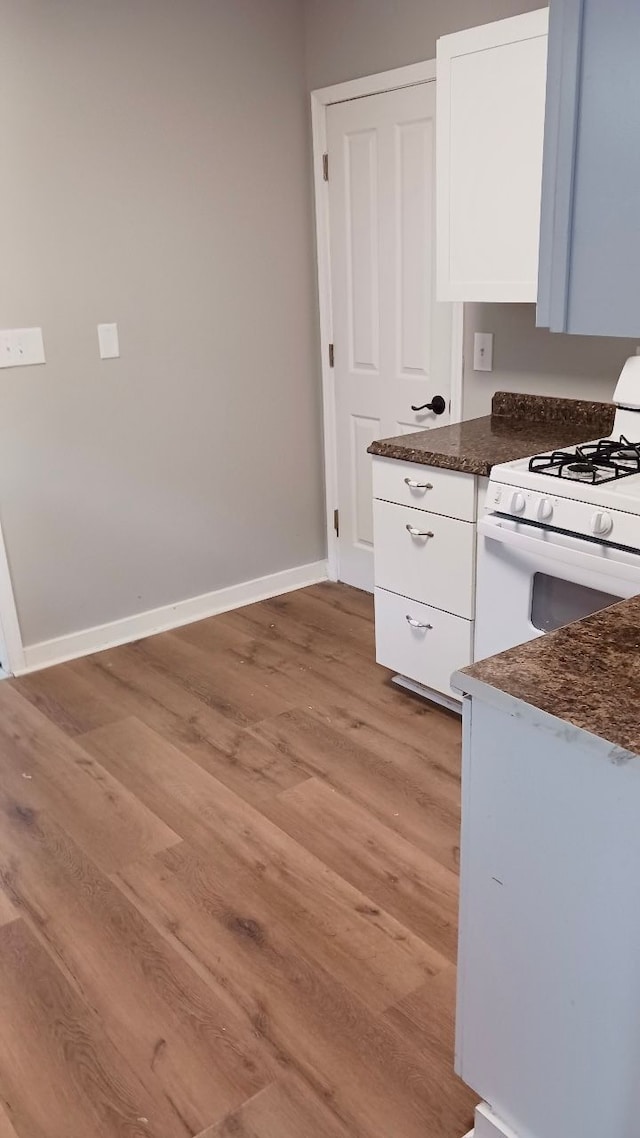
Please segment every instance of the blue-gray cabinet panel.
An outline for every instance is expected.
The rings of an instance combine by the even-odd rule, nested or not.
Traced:
[[[541,235],[539,295],[537,322],[554,330],[605,336],[640,336],[640,0],[551,0]]]

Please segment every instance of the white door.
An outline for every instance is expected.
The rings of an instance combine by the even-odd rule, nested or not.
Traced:
[[[339,516],[339,579],[370,592],[373,588],[373,543],[371,457],[366,451],[372,440],[446,424],[449,420],[452,306],[435,301],[435,81],[333,105],[327,108],[329,194]],[[439,416],[424,406],[440,396],[446,410]]]

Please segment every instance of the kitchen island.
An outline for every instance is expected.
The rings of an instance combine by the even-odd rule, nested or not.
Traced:
[[[457,673],[452,683],[464,694],[463,798],[459,967],[456,1060],[457,1073],[486,1101],[476,1114],[476,1138],[637,1138],[640,1124],[640,707],[640,597],[635,597]]]

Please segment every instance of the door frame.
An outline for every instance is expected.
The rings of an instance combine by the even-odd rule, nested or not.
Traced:
[[[436,81],[436,60],[431,60],[311,91],[311,102],[317,267],[321,360],[327,543],[329,580],[339,580],[339,546],[334,524],[334,515],[338,502],[338,458],[334,369],[330,366],[329,345],[333,343],[333,335],[328,181],[324,177],[324,156],[327,150],[327,108],[331,105],[386,92]],[[460,422],[462,418],[463,340],[463,303],[452,303],[451,374],[450,378],[451,402],[450,423]]]
[[[6,654],[6,670],[11,675],[21,674],[25,669],[25,654],[17,611],[9,564],[4,536],[0,524],[0,635]]]

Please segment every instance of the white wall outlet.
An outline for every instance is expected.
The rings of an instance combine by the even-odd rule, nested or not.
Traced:
[[[42,330],[40,327],[0,330],[0,367],[4,368],[11,367],[36,365],[46,363]]]
[[[474,370],[490,372],[493,370],[493,333],[474,333]]]
[[[118,328],[116,323],[106,323],[97,325],[100,359],[111,359],[120,357]]]

